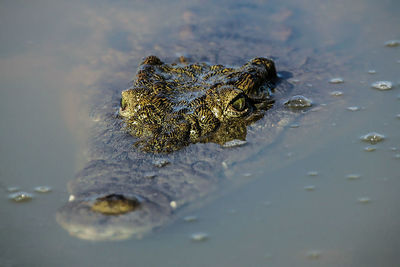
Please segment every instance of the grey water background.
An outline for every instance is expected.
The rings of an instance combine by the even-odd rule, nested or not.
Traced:
[[[400,259],[400,213],[398,192],[400,187],[400,109],[400,47],[385,47],[386,40],[400,39],[400,3],[396,1],[317,1],[313,0],[289,1],[255,1],[244,2],[237,1],[72,1],[68,2],[42,1],[1,1],[0,9],[0,179],[2,190],[0,205],[0,266],[161,266],[398,266]],[[285,46],[311,48],[341,58],[351,57],[349,64],[326,75],[326,80],[317,85],[325,92],[340,90],[343,94],[335,104],[327,106],[325,112],[310,114],[308,121],[288,131],[280,144],[243,164],[244,173],[237,173],[235,179],[249,179],[245,185],[190,213],[199,219],[191,224],[181,219],[142,240],[96,243],[73,238],[54,221],[55,212],[68,198],[66,184],[82,165],[82,143],[85,136],[85,127],[80,127],[87,117],[80,110],[79,103],[86,93],[102,76],[112,74],[119,84],[127,84],[134,74],[136,65],[148,50],[156,52],[179,42],[171,37],[170,32],[180,31],[182,35],[191,35],[184,25],[199,8],[210,12],[200,12],[202,20],[211,19],[227,8],[235,8],[229,20],[243,20],[255,27],[266,27],[264,17],[274,16],[276,31],[269,30],[273,39]],[[8,199],[8,188],[15,186],[28,193],[41,184],[51,186],[52,192],[44,194],[35,193],[32,202],[14,203]],[[360,141],[360,136],[373,131],[384,134],[387,139],[375,145],[376,151],[366,152],[367,144]],[[388,80],[394,83],[393,90],[379,91],[371,88],[370,84],[380,80]],[[189,235],[196,232],[206,232],[210,238],[204,242],[192,242]],[[275,161],[290,159],[290,163],[278,168],[271,168],[268,163],[273,157]],[[329,84],[329,78],[343,77],[343,84]],[[346,177],[355,173],[361,178],[353,180]],[[347,107],[359,107],[351,112]]]

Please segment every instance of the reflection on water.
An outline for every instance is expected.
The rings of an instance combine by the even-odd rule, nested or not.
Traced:
[[[306,266],[396,266],[400,247],[398,198],[399,174],[399,145],[398,122],[400,49],[393,40],[399,39],[399,4],[395,1],[286,1],[250,1],[246,4],[222,0],[217,3],[209,1],[169,1],[137,1],[58,3],[50,1],[36,1],[32,3],[1,2],[0,7],[0,115],[2,127],[0,133],[0,173],[3,199],[1,203],[0,266],[106,265],[140,265],[241,266],[245,265]],[[292,83],[303,92],[308,92],[318,108],[290,127],[274,146],[262,150],[248,160],[226,172],[230,179],[247,179],[246,185],[187,215],[196,216],[196,220],[181,220],[142,240],[134,240],[117,243],[90,243],[70,237],[54,221],[54,214],[68,197],[65,186],[87,159],[80,146],[85,138],[87,121],[97,117],[84,109],[91,91],[99,87],[124,89],[129,82],[141,57],[154,53],[165,59],[172,59],[183,54],[203,57],[213,63],[240,64],[255,56],[274,56],[279,69],[293,72]],[[21,203],[9,202],[7,189],[12,187],[34,194],[32,201]],[[362,141],[360,137],[373,132],[385,135],[385,139],[373,145]],[[41,185],[51,186],[51,192],[42,195],[33,189]],[[190,241],[201,233],[203,243]]]

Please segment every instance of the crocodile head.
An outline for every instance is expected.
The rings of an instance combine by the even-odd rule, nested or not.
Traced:
[[[183,148],[191,143],[204,142],[215,142],[221,144],[236,139],[244,140],[246,136],[246,126],[255,120],[262,117],[263,111],[272,106],[274,102],[273,98],[274,82],[278,79],[273,61],[265,58],[256,58],[240,67],[227,67],[220,65],[210,65],[205,63],[187,64],[165,64],[158,58],[154,56],[148,56],[141,64],[132,87],[122,92],[121,105],[119,113],[125,120],[128,131],[134,136],[138,138],[136,145],[143,150],[149,152],[169,152]],[[225,131],[230,128],[235,130]]]

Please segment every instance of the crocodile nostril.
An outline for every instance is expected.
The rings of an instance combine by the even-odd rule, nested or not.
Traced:
[[[91,208],[93,211],[102,213],[106,215],[117,215],[127,213],[133,211],[139,207],[141,203],[138,198],[134,197],[126,197],[121,194],[111,194],[106,196],[96,199]]]

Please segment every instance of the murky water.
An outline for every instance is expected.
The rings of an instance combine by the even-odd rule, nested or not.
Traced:
[[[396,1],[255,1],[244,3],[237,1],[154,1],[95,1],[60,3],[52,1],[37,1],[30,3],[7,1],[0,2],[0,179],[2,190],[0,234],[0,266],[129,266],[397,266],[400,261],[400,210],[397,204],[400,185],[400,118],[400,46],[389,40],[400,40],[400,4]],[[123,89],[132,78],[139,60],[150,53],[173,59],[183,53],[208,55],[214,62],[230,64],[242,62],[254,56],[275,56],[279,68],[289,68],[292,60],[297,67],[304,57],[335,66],[328,73],[313,69],[305,70],[312,78],[296,81],[298,88],[310,87],[310,98],[318,103],[320,109],[309,114],[286,132],[277,143],[242,163],[231,178],[251,180],[243,186],[188,214],[182,214],[182,219],[141,240],[96,243],[73,238],[55,222],[54,215],[67,199],[66,183],[72,179],[85,160],[81,146],[85,137],[84,121],[87,117],[78,103],[105,77],[110,85]],[[16,203],[7,198],[15,190],[33,194],[32,201]],[[362,141],[361,137],[372,132],[383,134],[386,139],[375,144]],[[391,81],[391,90],[378,90],[370,85],[380,81]],[[239,47],[248,41],[254,48],[253,53]],[[221,47],[214,41],[222,39],[233,45]],[[52,191],[45,190],[36,186],[50,186]],[[380,89],[388,89],[387,83],[381,83]],[[205,38],[202,46],[198,36]],[[257,54],[264,49],[265,55]]]

